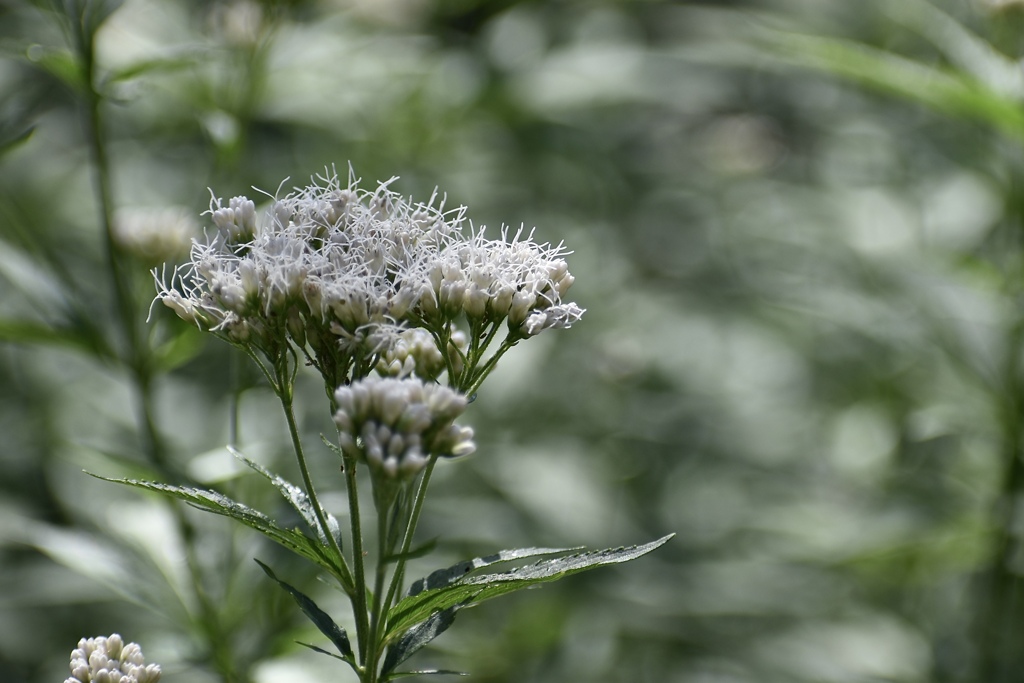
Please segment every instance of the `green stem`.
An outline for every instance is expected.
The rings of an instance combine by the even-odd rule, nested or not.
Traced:
[[[362,583],[358,577],[355,585],[340,547],[330,528],[324,511],[318,500],[309,471],[301,442],[293,409],[293,386],[287,368],[277,367],[277,384],[280,390],[278,394],[284,410],[293,447],[298,463],[304,487],[312,507],[322,534],[335,558],[337,571],[336,577],[345,591],[349,594],[360,595]]]
[[[480,369],[467,388],[459,388],[466,396],[471,397],[476,392],[493,369],[502,356],[518,342],[520,338],[512,337],[510,334],[502,343],[497,351]]]
[[[368,664],[366,657],[367,653],[369,628],[366,598],[366,589],[361,522],[356,474],[356,459],[346,455],[344,462],[345,475],[350,511],[350,521],[352,532],[353,560],[355,579],[355,589],[350,593],[355,614],[360,657],[360,662],[364,666]]]
[[[382,600],[387,573],[387,558],[394,549],[390,547],[387,514],[382,514],[378,511],[377,519],[378,547],[378,559],[375,571],[375,580],[369,632],[371,639],[367,647],[366,668],[370,683],[376,680],[378,667],[380,639],[379,629],[384,622],[389,605]]]
[[[412,510],[407,523],[402,544],[386,597],[383,603],[383,609],[385,613],[390,610],[403,581],[405,565],[423,505],[427,488],[437,459],[437,455],[432,455],[422,475],[413,500]],[[381,631],[375,634],[375,639],[379,641],[383,636],[383,630],[386,626],[386,620],[382,619],[379,625]]]

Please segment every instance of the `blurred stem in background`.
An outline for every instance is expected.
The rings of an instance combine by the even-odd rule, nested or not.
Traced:
[[[142,327],[142,306],[136,295],[133,268],[138,264],[119,246],[114,230],[115,201],[103,113],[105,100],[102,90],[104,86],[96,60],[96,33],[109,14],[104,4],[85,0],[66,0],[58,5],[80,67],[80,89],[82,123],[89,150],[98,217],[102,229],[111,293],[114,299],[121,344],[113,343],[112,348],[118,349],[118,360],[128,374],[135,397],[136,416],[144,454],[151,465],[167,482],[188,483],[184,470],[170,459],[155,416],[154,383],[157,379],[150,334]],[[209,593],[199,556],[200,534],[178,503],[167,501],[183,543],[186,561],[198,614],[193,615],[192,628],[202,637],[209,662],[225,683],[245,683],[249,680],[244,668],[235,661],[230,634],[225,630],[219,608]]]
[[[1024,370],[1021,366],[1021,355],[1024,351],[1024,258],[1024,187],[1020,171],[1015,169],[1007,188],[1006,206],[1007,216],[1003,227],[1006,252],[1011,255],[1007,260],[1004,274],[1007,297],[1018,315],[1011,325],[1001,378],[1005,384],[996,409],[1001,418],[1004,470],[992,512],[993,532],[992,559],[984,578],[975,627],[977,636],[978,660],[976,680],[1006,683],[1019,680],[1020,671],[1024,670],[1024,596],[1021,576],[1024,546],[1021,541],[1024,504]],[[1021,150],[1014,145],[1013,156],[1019,156]]]

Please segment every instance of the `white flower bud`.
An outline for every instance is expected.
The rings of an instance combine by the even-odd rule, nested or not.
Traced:
[[[434,384],[426,385],[418,380],[369,377],[348,387],[339,388],[335,394],[339,409],[335,419],[341,433],[341,442],[355,448],[359,457],[369,464],[374,477],[409,479],[428,463],[430,453],[442,456],[462,455],[472,450],[472,431],[455,425],[453,421],[466,408],[465,398],[446,387]],[[369,394],[368,412],[357,416],[349,404],[348,396],[358,391]],[[432,434],[427,443],[421,436],[425,434]],[[360,441],[354,441],[357,433]]]
[[[72,676],[64,683],[158,683],[160,676],[160,667],[153,664],[146,666],[140,647],[134,643],[125,644],[122,638],[116,633],[107,638],[101,637],[80,640],[78,648],[72,651],[70,665]]]
[[[487,305],[491,298],[488,292],[474,282],[465,293],[464,304],[464,309],[467,316],[471,318],[479,319],[484,317],[487,311]]]
[[[509,324],[513,326],[521,325],[526,320],[530,310],[536,303],[536,295],[527,290],[515,292],[512,298],[512,302],[508,314]]]
[[[161,301],[168,307],[172,309],[180,318],[188,322],[192,323],[196,322],[195,307],[192,300],[184,298],[181,293],[175,290],[170,290],[160,296]]]

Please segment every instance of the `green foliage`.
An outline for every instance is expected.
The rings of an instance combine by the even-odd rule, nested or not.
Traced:
[[[309,498],[301,488],[288,482],[278,475],[274,474],[262,466],[248,459],[232,448],[233,455],[254,470],[263,476],[274,485],[291,505],[302,517],[311,530],[318,534],[321,545],[326,545],[328,541],[321,530]],[[342,538],[339,524],[334,516],[327,512],[322,510],[328,523],[330,532],[340,547],[342,543]]]
[[[560,558],[545,560],[504,572],[464,577],[434,588],[411,594],[396,604],[388,615],[388,632],[384,638],[385,642],[392,640],[414,625],[452,608],[473,605],[501,595],[528,588],[538,584],[557,580],[573,574],[597,567],[629,561],[640,557],[663,545],[672,538],[673,534],[647,544],[575,554]],[[519,557],[526,557],[536,554],[534,549],[507,552],[512,555],[527,552]],[[453,612],[446,617],[445,621],[455,618]]]
[[[343,659],[354,666],[354,654],[347,634],[344,629],[339,626],[310,598],[287,583],[278,579],[272,570],[266,565],[258,560],[256,560],[259,565],[268,576],[277,583],[293,597],[302,611],[333,644],[337,647]]]
[[[283,529],[264,514],[215,491],[185,486],[178,486],[148,481],[97,477],[103,480],[161,493],[183,501],[199,509],[232,518],[244,525],[259,532],[280,545],[334,573],[338,570],[325,551],[321,544],[297,530]]]

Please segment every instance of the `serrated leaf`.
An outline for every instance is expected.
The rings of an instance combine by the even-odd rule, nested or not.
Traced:
[[[542,583],[549,582],[596,567],[625,562],[638,558],[658,548],[675,535],[671,534],[647,544],[582,553],[541,561],[505,572],[465,577],[446,586],[421,592],[404,598],[389,611],[388,619],[389,629],[384,642],[390,642],[415,625],[429,618],[431,614],[459,604],[477,604],[492,598]]]
[[[310,598],[286,582],[278,579],[272,570],[256,558],[257,563],[270,578],[276,582],[294,598],[303,612],[332,643],[337,647],[343,658],[347,660],[352,660],[354,655],[348,636],[344,629],[335,623],[331,617],[325,612]]]
[[[321,529],[312,504],[307,494],[298,486],[291,483],[244,456],[236,449],[229,446],[228,450],[238,459],[270,481],[300,515],[306,523],[317,535],[321,543],[327,544],[327,540]],[[321,508],[326,518],[330,532],[341,548],[342,544],[340,525],[335,517]]]
[[[503,550],[493,554],[457,563],[449,567],[435,571],[426,577],[413,582],[409,587],[407,595],[414,596],[424,591],[443,587],[463,578],[472,571],[499,563],[534,557],[577,551],[583,549],[579,547],[572,548],[527,548]]]
[[[215,491],[184,486],[178,486],[142,480],[108,478],[93,474],[91,476],[111,482],[162,493],[184,501],[202,510],[230,517],[249,527],[258,531],[274,541],[303,557],[334,573],[338,570],[325,555],[317,542],[298,531],[281,528],[272,520],[262,513]]]
[[[381,673],[387,678],[388,673],[446,630],[454,623],[455,615],[464,605],[461,604],[436,612],[425,621],[409,629],[388,649]]]

